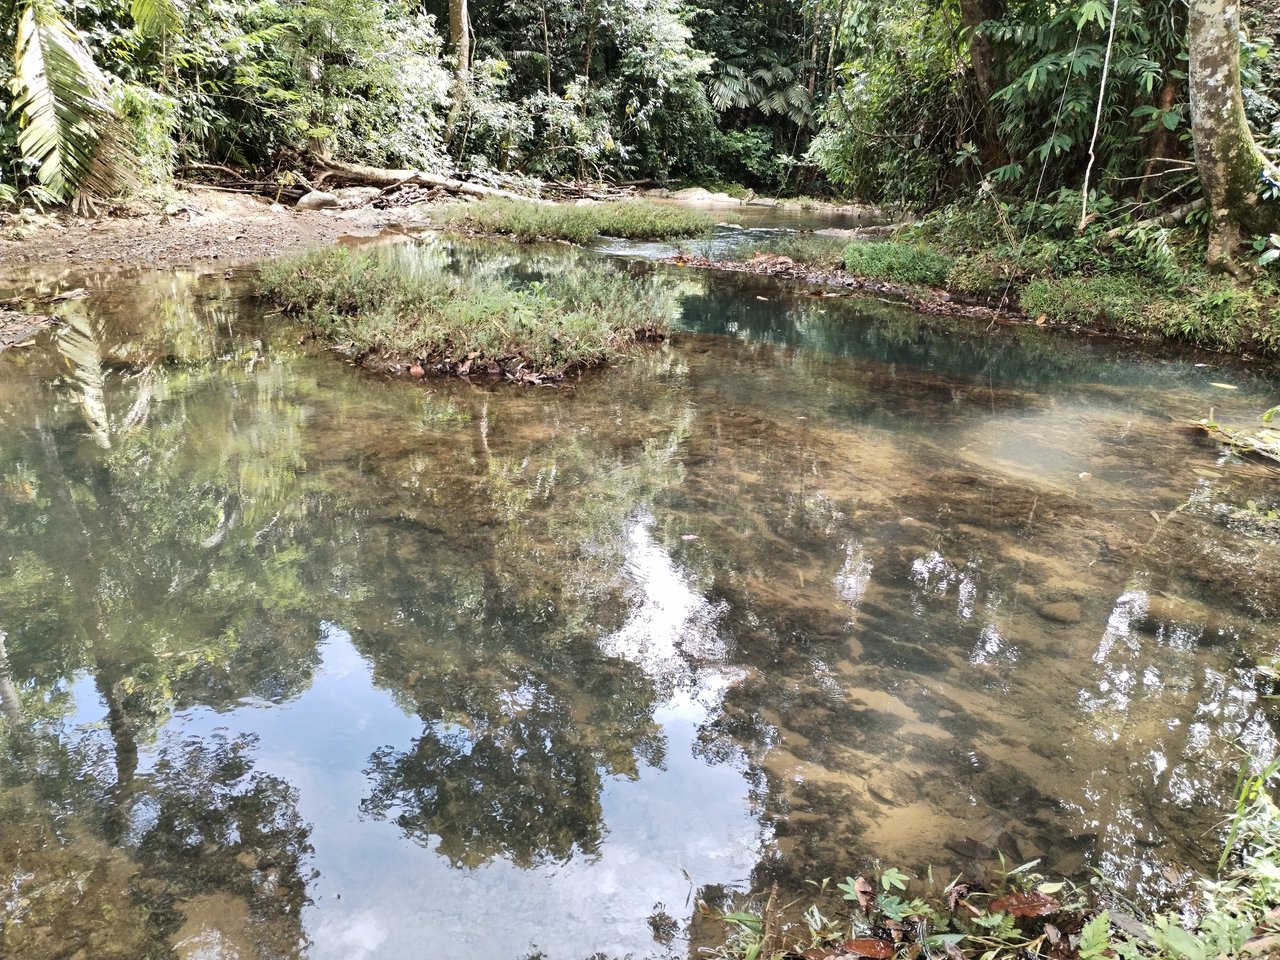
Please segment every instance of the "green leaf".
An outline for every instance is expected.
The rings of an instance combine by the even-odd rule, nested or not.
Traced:
[[[1107,19],[1107,10],[1104,4],[1097,0],[1088,0],[1077,13],[1076,18],[1077,30],[1095,19],[1099,26],[1105,28]]]
[[[1036,859],[1024,863],[1010,871],[1007,876],[1011,877],[1029,870],[1040,863],[1040,859]]]
[[[1082,928],[1078,950],[1080,960],[1091,960],[1096,957],[1102,956],[1110,947],[1110,918],[1109,911],[1103,910]]]
[[[1187,960],[1205,960],[1208,954],[1205,944],[1198,938],[1178,925],[1176,918],[1161,917],[1157,921],[1157,928],[1151,932],[1155,934],[1154,939],[1177,957],[1181,957]]]
[[[148,37],[160,37],[176,30],[182,25],[182,15],[174,0],[131,0],[130,13],[139,30]]]
[[[891,867],[883,872],[880,878],[880,882],[884,890],[896,889],[905,891],[910,878],[899,870]]]
[[[763,929],[763,923],[759,916],[746,912],[737,912],[725,915],[724,919],[727,922],[737,924],[756,934],[760,934]]]

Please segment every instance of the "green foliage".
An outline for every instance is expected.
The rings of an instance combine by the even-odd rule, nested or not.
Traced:
[[[944,286],[949,290],[976,297],[988,297],[1003,294],[1011,285],[1011,269],[1008,263],[989,253],[959,256],[952,264],[945,279]]]
[[[999,47],[1006,83],[995,95],[1000,112],[999,133],[1011,157],[1023,168],[1005,177],[991,170],[996,180],[1021,180],[1030,190],[1043,168],[1051,178],[1075,177],[1092,133],[1110,23],[1111,6],[1095,0],[1057,7],[1049,14],[1035,5],[1012,4],[1008,18],[984,25],[983,31]],[[1185,126],[1187,106],[1177,75],[1186,46],[1185,10],[1170,0],[1157,0],[1153,3],[1120,0],[1106,96],[1098,139],[1100,170],[1116,176],[1135,175],[1148,155],[1149,136],[1159,128],[1175,133]],[[1162,107],[1159,98],[1166,82],[1175,86],[1175,103]]]
[[[971,29],[958,23],[955,7],[943,4],[929,8],[896,0],[887,4],[857,2],[850,5],[841,30],[845,58],[840,89],[828,99],[821,129],[808,154],[835,182],[848,186],[862,198],[931,206],[962,196],[983,180],[1007,194],[1038,197],[1045,183],[1080,183],[1093,129],[1107,42],[1112,33],[1111,4],[1093,0],[1054,6],[1027,2],[972,3],[987,19]],[[1196,178],[1186,175],[1187,98],[1184,73],[1186,38],[1186,6],[1173,0],[1120,0],[1097,144],[1095,179],[1108,193],[1135,195],[1151,190],[1158,203],[1189,196]]]
[[[900,241],[881,241],[877,242],[857,242],[846,247],[844,257],[846,270],[853,275],[902,283],[939,286],[944,283],[954,263],[953,258],[925,244]]]
[[[883,4],[860,0],[851,4],[842,24],[847,58],[839,69],[841,84],[828,101],[823,116],[824,125],[809,148],[808,156],[835,182],[862,199],[917,206],[934,204],[945,192],[954,171],[955,144],[971,138],[968,119],[972,114],[949,15],[923,15],[920,6],[898,2]]]
[[[546,0],[535,3],[521,0],[501,5],[472,0],[472,21],[486,26],[477,32],[475,62],[459,87],[449,147],[461,165],[473,169],[519,170],[542,177],[667,176],[674,170],[698,167],[715,127],[715,115],[701,82],[711,62],[693,43],[684,0]]]
[[[1258,262],[1260,266],[1270,266],[1275,265],[1280,266],[1280,233],[1274,233],[1264,238],[1259,238],[1255,245],[1255,250],[1259,253]]]
[[[881,872],[877,884],[859,876],[836,885],[847,904],[847,926],[827,919],[815,903],[805,914],[805,925],[780,925],[769,903],[761,914],[742,909],[719,917],[741,932],[717,955],[742,960],[763,941],[763,930],[773,928],[769,941],[781,955],[799,955],[809,949],[830,949],[845,937],[863,938],[859,946],[889,950],[901,956],[920,950],[915,938],[927,938],[926,947],[956,958],[1059,957],[1060,930],[1075,927],[1079,932],[1074,945],[1079,960],[1209,960],[1267,953],[1277,932],[1276,911],[1280,903],[1280,810],[1271,798],[1269,785],[1280,770],[1279,761],[1243,776],[1218,877],[1197,880],[1189,896],[1186,913],[1158,915],[1143,923],[1139,934],[1112,926],[1112,912],[1099,908],[1090,892],[1065,881],[1053,881],[1034,871],[1036,861],[1007,869],[1002,857],[998,880],[981,892],[958,878],[940,889],[930,870],[924,884],[893,867]],[[881,938],[886,921],[898,923],[907,945]]]
[[[1073,276],[1059,279],[1038,276],[1029,281],[1020,296],[1021,305],[1028,315],[1045,317],[1059,322],[1091,327],[1095,326],[1127,331],[1142,316],[1150,292],[1128,279],[1109,276]]]
[[[287,30],[282,34],[294,77],[287,90],[285,115],[301,138],[323,141],[336,154],[369,163],[427,168],[439,164],[442,157],[444,128],[451,78],[442,61],[442,43],[431,20],[402,4],[370,4],[355,0],[308,0],[285,7]]]
[[[446,227],[483,233],[509,235],[522,242],[538,240],[562,240],[582,244],[602,235],[629,239],[654,240],[697,236],[708,232],[715,223],[708,214],[674,205],[629,201],[579,205],[543,204],[494,198],[487,198],[476,202],[454,205],[438,213],[435,221]]]
[[[317,146],[353,160],[377,164],[428,167],[442,163],[450,79],[432,19],[401,3],[368,5],[348,0],[258,0],[245,4],[224,0],[203,0],[178,6],[170,0],[134,0],[127,12],[111,0],[75,4],[73,23],[59,15],[57,0],[39,0],[20,9],[20,56],[16,62],[17,105],[24,118],[17,146],[39,166],[38,178],[55,197],[66,198],[79,183],[103,194],[118,184],[127,168],[120,159],[137,148],[144,184],[161,182],[176,161],[266,165]]]
[[[147,87],[130,83],[119,83],[113,90],[115,109],[134,147],[134,157],[140,182],[143,187],[154,188],[168,184],[172,177],[175,155],[173,136],[177,126],[178,108],[173,99]]]
[[[1030,280],[1020,294],[1021,306],[1030,316],[1041,316],[1053,321],[1121,332],[1172,337],[1219,349],[1251,346],[1270,352],[1280,346],[1280,326],[1257,291],[1228,278],[1211,277],[1201,272],[1193,272],[1182,287],[1162,287],[1121,275],[1079,275],[1059,278],[1037,277]]]
[[[726,177],[736,182],[750,183],[770,192],[782,191],[795,164],[794,157],[779,151],[773,131],[761,125],[753,125],[740,129],[733,129],[722,132],[717,131],[712,140],[710,162],[717,178]]]
[[[131,0],[130,13],[141,34],[148,37],[163,37],[179,28],[182,24],[182,14],[174,0]]]
[[[671,294],[655,283],[637,281],[620,271],[603,265],[566,269],[546,280],[515,287],[497,278],[469,277],[465,281],[443,270],[411,270],[393,258],[338,249],[328,249],[263,267],[260,291],[287,312],[304,315],[326,340],[352,345],[357,355],[377,354],[420,363],[426,369],[459,373],[500,373],[512,378],[559,378],[569,371],[618,360],[638,338],[660,334],[676,311]]]
[[[110,102],[109,83],[76,31],[50,0],[29,0],[16,8],[16,44],[13,79],[10,84],[14,99],[11,109],[22,119],[15,143],[24,160],[34,168],[35,178],[54,200],[68,200],[81,188],[104,194],[131,177],[128,142]]]

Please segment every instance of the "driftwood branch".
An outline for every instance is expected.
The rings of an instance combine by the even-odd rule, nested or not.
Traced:
[[[247,182],[247,178],[239,171],[223,165],[192,162],[188,162],[175,167],[175,172],[186,172],[207,171],[225,174],[240,182]]]
[[[496,197],[542,203],[548,202],[511,191],[467,182],[416,170],[380,168],[327,159],[317,160],[318,174],[315,179],[317,186],[331,177],[382,188],[418,185],[438,188],[450,193],[479,197]]]
[[[1187,219],[1191,214],[1205,205],[1205,200],[1202,198],[1178,207],[1160,216],[1140,221],[1124,226],[1113,228],[1104,235],[1108,238],[1114,238],[1133,230],[1155,227],[1167,228],[1179,224]]]

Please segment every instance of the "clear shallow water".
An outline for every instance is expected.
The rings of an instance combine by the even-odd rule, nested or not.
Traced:
[[[39,959],[85,944],[92,956],[401,957],[686,955],[693,899],[857,870],[867,859],[911,869],[981,870],[998,849],[1077,876],[1097,867],[1141,895],[1159,896],[1173,865],[1211,861],[1241,748],[1270,757],[1276,737],[1252,667],[1277,649],[1276,547],[1221,522],[1220,505],[1275,502],[1275,474],[1177,429],[1176,421],[1207,414],[1244,421],[1275,403],[1275,381],[1213,359],[1148,353],[1113,344],[936,325],[872,300],[820,299],[773,281],[670,269],[657,275],[680,291],[686,331],[669,347],[560,391],[380,381],[298,343],[298,331],[242,296],[241,282],[187,274],[81,277],[93,292],[64,334],[0,358],[0,627],[3,635],[0,839],[5,954]],[[387,254],[533,277],[573,261],[573,253],[431,245]],[[669,946],[654,937],[669,915],[682,930]]]
[[[796,235],[823,231],[835,234],[885,222],[855,213],[818,206],[809,209],[760,204],[701,203],[685,201],[658,201],[685,208],[699,210],[715,220],[716,226],[708,236],[671,243],[658,241],[644,242],[604,237],[592,246],[599,253],[642,259],[665,259],[682,252],[711,259],[739,256],[754,243],[767,250],[781,239]]]

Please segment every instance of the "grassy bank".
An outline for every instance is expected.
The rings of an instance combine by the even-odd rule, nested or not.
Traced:
[[[265,265],[260,274],[260,293],[284,311],[304,318],[324,341],[343,346],[366,365],[423,376],[427,373],[500,376],[508,380],[539,383],[559,379],[572,371],[617,361],[640,342],[661,339],[677,308],[669,293],[650,280],[634,278],[606,265],[571,266],[544,281],[517,285],[490,274],[461,278],[436,268],[421,270],[374,252],[355,252],[332,248]]]
[[[493,198],[452,205],[435,214],[434,222],[447,229],[478,233],[510,236],[522,242],[541,240],[560,240],[582,244],[602,235],[637,240],[657,240],[692,237],[709,233],[715,222],[708,214],[676,206],[639,201],[622,201],[579,205],[535,203]]]
[[[1083,887],[1035,873],[1036,864],[1005,865],[984,885],[959,879],[947,883],[930,872],[920,878],[891,868],[871,877],[851,877],[833,886],[824,880],[801,922],[788,922],[774,892],[759,909],[715,915],[726,925],[730,938],[717,955],[728,960],[855,957],[890,958],[947,957],[951,960],[994,960],[1017,957],[1026,960],[1207,960],[1280,955],[1280,813],[1266,786],[1280,769],[1280,760],[1259,774],[1243,778],[1218,874],[1215,878],[1185,877],[1185,894],[1177,912],[1160,913],[1140,921],[1102,885]]]
[[[944,210],[892,240],[845,242],[825,236],[779,238],[733,251],[729,258],[745,263],[757,252],[788,256],[803,266],[844,276],[899,285],[913,291],[946,290],[954,300],[1016,311],[1045,326],[1063,325],[1128,335],[1176,339],[1212,349],[1280,355],[1280,271],[1255,266],[1249,275],[1239,278],[1207,272],[1193,230],[1177,231],[1131,225],[1091,227],[1078,234],[1072,218],[1054,206],[997,213],[985,208],[966,207]]]

